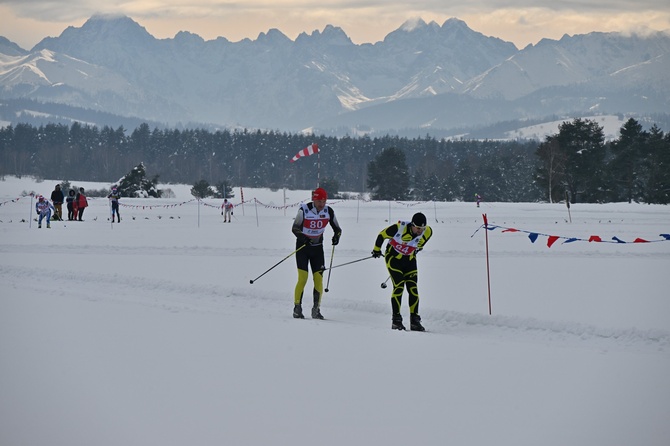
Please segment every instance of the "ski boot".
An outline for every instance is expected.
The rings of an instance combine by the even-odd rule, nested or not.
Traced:
[[[405,326],[403,324],[402,320],[402,316],[399,314],[395,315],[393,315],[392,320],[392,327],[390,327],[394,330],[406,330]]]
[[[421,317],[417,314],[410,314],[410,330],[413,331],[425,331],[425,328],[422,326],[421,321]]]
[[[303,319],[304,319],[304,317],[301,305],[299,304],[298,304],[294,306],[293,315],[294,318]]]
[[[311,315],[312,319],[321,319],[321,320],[325,319],[321,313],[320,314],[320,309],[318,306],[314,306],[312,309]]]
[[[51,228],[50,223],[47,223],[47,227],[46,225],[47,228]]]

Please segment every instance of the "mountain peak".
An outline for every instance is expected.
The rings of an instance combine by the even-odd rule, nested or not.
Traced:
[[[286,42],[290,42],[289,38],[279,30],[275,28],[271,28],[266,33],[260,32],[256,40],[261,43],[273,43]]]
[[[416,30],[421,29],[427,26],[426,22],[420,17],[416,17],[406,20],[398,29],[407,32],[411,32]]]
[[[95,36],[99,38],[124,41],[135,41],[138,39],[142,41],[154,40],[153,36],[142,26],[129,17],[124,15],[116,14],[96,14],[84,23],[80,29],[82,33]],[[77,29],[69,26],[60,37],[65,37],[66,33],[73,31]]]
[[[187,43],[200,44],[204,42],[204,39],[200,36],[196,34],[186,31],[180,31],[174,36],[174,41],[179,42]]]
[[[88,19],[82,26],[83,30],[88,29],[117,28],[124,27],[132,29],[140,29],[145,30],[142,26],[129,17],[122,14],[95,14]]]
[[[336,45],[354,45],[351,40],[341,28],[331,25],[327,25],[322,32],[315,30],[309,35],[303,32],[296,38],[296,42],[308,39],[314,41]]]
[[[28,52],[19,46],[15,43],[0,35],[0,53],[3,54],[13,56],[21,56],[27,54]]]

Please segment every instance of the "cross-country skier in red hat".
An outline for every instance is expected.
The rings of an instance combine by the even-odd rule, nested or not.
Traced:
[[[323,273],[325,269],[325,262],[323,246],[323,235],[327,226],[330,225],[334,232],[332,239],[332,246],[337,245],[342,231],[336,219],[334,210],[326,205],[327,193],[323,188],[316,188],[312,194],[312,202],[301,204],[292,226],[292,231],[296,238],[296,249],[300,248],[296,253],[296,262],[298,270],[298,280],[294,293],[294,305],[293,318],[304,318],[302,307],[303,292],[308,279],[308,264],[312,271],[314,285],[313,294],[313,305],[311,315],[313,319],[324,319],[320,311],[321,297],[323,293]]]

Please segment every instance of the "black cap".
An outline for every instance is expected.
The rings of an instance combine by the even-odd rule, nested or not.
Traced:
[[[427,220],[424,214],[419,212],[413,215],[411,223],[416,226],[419,227],[425,227],[427,223]]]

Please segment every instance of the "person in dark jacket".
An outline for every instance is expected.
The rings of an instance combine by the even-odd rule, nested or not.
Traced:
[[[71,188],[68,193],[68,197],[66,199],[68,214],[68,220],[71,221],[75,219],[76,219],[76,212],[74,206],[75,195],[75,191]]]
[[[334,210],[326,205],[327,193],[323,188],[318,188],[312,192],[312,202],[301,204],[292,226],[292,232],[296,237],[296,261],[298,272],[298,280],[294,292],[294,306],[293,317],[303,319],[302,303],[303,293],[308,277],[308,265],[312,269],[314,286],[313,293],[313,305],[311,315],[313,319],[324,319],[320,311],[320,304],[323,291],[323,273],[325,269],[325,263],[323,247],[323,235],[327,226],[330,225],[334,232],[332,239],[332,246],[338,245],[342,231],[335,216]]]
[[[55,210],[54,215],[54,220],[62,220],[62,205],[64,201],[64,195],[61,189],[60,184],[57,184],[51,194],[51,201]]]

